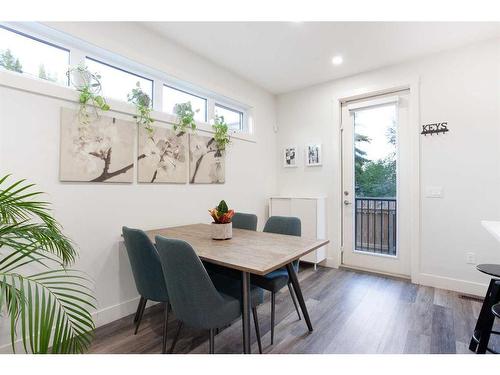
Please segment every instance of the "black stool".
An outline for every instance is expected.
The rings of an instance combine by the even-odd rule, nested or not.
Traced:
[[[492,331],[496,312],[499,308],[497,304],[500,302],[500,265],[492,264],[482,264],[477,266],[478,270],[493,277],[490,282],[474,331],[473,335],[470,342],[469,349],[479,354],[484,354],[486,351],[495,352],[487,347],[491,334],[500,334],[500,332]],[[494,304],[495,307],[493,311]]]

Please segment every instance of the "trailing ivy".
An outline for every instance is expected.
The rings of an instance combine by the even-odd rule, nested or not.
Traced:
[[[214,130],[214,141],[215,141],[218,153],[220,155],[225,151],[227,146],[229,145],[231,141],[228,132],[228,126],[225,122],[224,117],[216,115],[212,127]]]
[[[174,106],[174,113],[177,115],[178,121],[173,127],[174,131],[178,132],[178,135],[182,135],[189,129],[196,130],[196,123],[194,119],[195,114],[200,111],[198,110],[200,109],[194,110],[192,108],[191,102],[184,103],[179,103]]]
[[[135,115],[136,122],[139,126],[143,126],[148,132],[151,137],[154,133],[154,129],[151,124],[155,121],[151,117],[152,108],[151,107],[151,99],[148,94],[143,91],[140,86],[140,82],[137,82],[135,87],[127,96],[128,101],[136,106],[136,117]]]
[[[101,77],[98,73],[91,73],[85,65],[81,64],[76,67],[71,67],[67,73],[71,83],[79,93],[79,102],[80,106],[78,114],[80,123],[87,125],[93,120],[99,118],[100,114],[100,111],[108,111],[110,108],[105,99],[101,94],[102,90]],[[89,111],[89,104],[91,108]]]

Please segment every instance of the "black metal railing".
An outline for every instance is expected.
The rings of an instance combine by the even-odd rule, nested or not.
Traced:
[[[396,255],[396,251],[397,213],[397,204],[395,198],[355,198],[355,249],[359,251],[389,255]]]

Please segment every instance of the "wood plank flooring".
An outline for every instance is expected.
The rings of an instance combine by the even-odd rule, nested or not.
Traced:
[[[317,271],[301,264],[299,278],[315,332],[308,333],[304,320],[298,320],[287,287],[277,294],[275,344],[270,346],[270,308],[269,297],[258,309],[260,326],[264,353],[456,353],[469,353],[468,345],[481,305],[478,301],[460,298],[458,293],[412,284],[404,280],[353,271],[319,267]],[[163,309],[159,304],[146,309],[138,334],[133,336],[133,314],[97,329],[91,353],[161,353]],[[184,326],[174,353],[208,353],[208,333]],[[215,339],[215,353],[242,353],[241,319],[218,334]],[[168,347],[178,324],[174,316],[170,313]],[[258,353],[254,330],[252,325],[252,353]]]

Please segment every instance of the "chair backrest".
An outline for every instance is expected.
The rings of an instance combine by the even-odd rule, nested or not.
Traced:
[[[126,248],[131,266],[137,290],[142,297],[153,301],[164,302],[168,302],[168,295],[162,268],[158,254],[153,244],[144,231],[138,229],[134,229],[123,227],[122,231]]]
[[[301,222],[299,218],[295,217],[271,216],[267,221],[263,230],[265,232],[275,233],[280,234],[297,236],[301,236]]]
[[[271,216],[267,221],[263,230],[263,232],[267,232],[286,235],[301,236],[301,222],[299,218],[295,217]],[[297,273],[299,269],[299,262],[294,260],[293,266]]]
[[[155,240],[158,252],[164,272],[171,305],[176,318],[193,327],[204,328],[212,328],[214,317],[224,300],[213,284],[201,261],[190,244],[184,241],[175,239],[171,239],[160,236],[156,236]]]
[[[244,213],[235,213],[232,219],[232,223],[233,228],[243,229],[255,231],[257,230],[257,223],[258,219],[256,215],[252,214]]]

